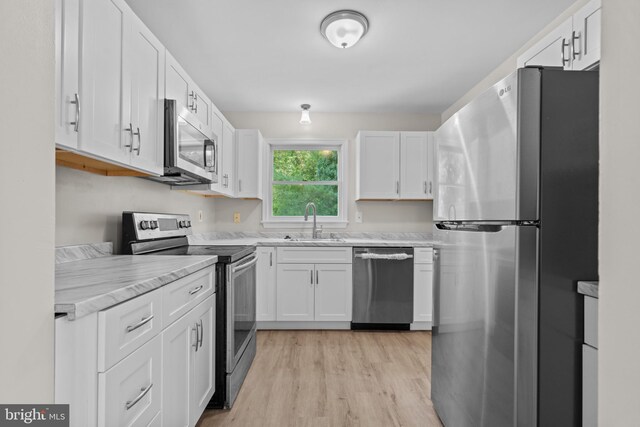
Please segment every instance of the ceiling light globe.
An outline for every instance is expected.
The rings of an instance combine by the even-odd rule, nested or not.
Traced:
[[[334,12],[324,18],[321,24],[321,33],[333,46],[340,48],[349,48],[356,44],[368,31],[369,24],[367,18],[359,12],[347,10],[343,10]]]

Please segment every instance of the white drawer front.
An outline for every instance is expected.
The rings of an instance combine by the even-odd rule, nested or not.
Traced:
[[[215,280],[215,267],[210,267],[178,280],[162,288],[163,294],[163,326],[167,327],[201,302],[214,292]]]
[[[598,299],[593,297],[585,296],[584,299],[584,342],[589,345],[595,348],[598,348]]]
[[[161,410],[162,383],[161,344],[160,336],[157,336],[106,372],[98,374],[98,427],[113,427],[148,426]]]
[[[433,264],[433,248],[414,248],[414,263],[419,264]]]
[[[98,317],[98,372],[104,372],[158,334],[162,329],[162,293],[160,288],[137,297],[109,309],[99,312]]]
[[[348,264],[352,263],[352,247],[277,247],[277,263],[284,263],[344,263]]]

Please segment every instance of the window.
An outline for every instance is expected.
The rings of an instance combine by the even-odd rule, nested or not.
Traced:
[[[305,141],[271,140],[269,144],[269,151],[267,197],[264,204],[263,223],[266,227],[275,227],[298,226],[304,223],[305,206],[311,201],[316,205],[318,222],[331,227],[346,227],[346,200],[344,187],[345,141]]]

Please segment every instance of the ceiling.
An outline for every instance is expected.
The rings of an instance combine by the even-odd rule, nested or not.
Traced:
[[[301,103],[311,103],[311,111],[336,112],[402,112],[441,113],[569,6],[574,0],[194,0],[127,0],[130,5],[222,111],[282,112],[298,110]],[[355,9],[366,15],[370,24],[369,33],[353,48],[341,50],[330,45],[319,33],[320,22],[327,14],[340,9]]]

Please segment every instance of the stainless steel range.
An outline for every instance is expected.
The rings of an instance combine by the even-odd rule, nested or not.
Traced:
[[[209,408],[228,408],[232,407],[256,353],[256,271],[257,256],[255,246],[229,246],[189,245],[187,236],[192,234],[189,215],[123,212],[123,228],[122,252],[126,254],[183,255],[218,255],[218,262],[216,269],[216,389]]]

